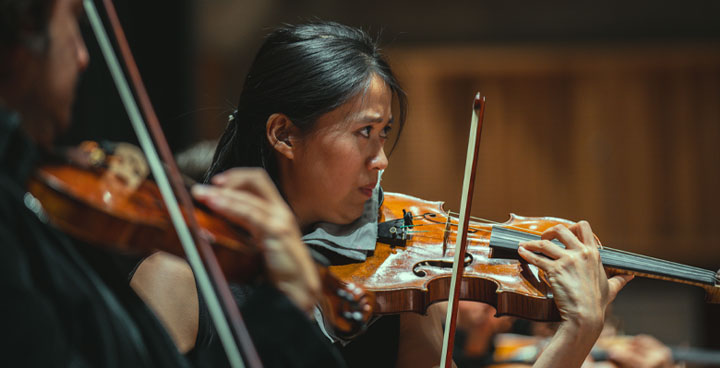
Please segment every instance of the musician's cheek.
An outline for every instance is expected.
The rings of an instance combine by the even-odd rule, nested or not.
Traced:
[[[42,72],[34,86],[38,104],[36,108],[43,110],[43,115],[51,120],[53,131],[44,133],[49,136],[38,137],[41,144],[45,144],[52,140],[54,136],[67,129],[70,121],[76,86],[79,75],[87,66],[89,62],[88,52],[79,29],[76,8],[75,0],[62,0],[56,2],[49,21],[48,30],[48,41],[41,53]]]

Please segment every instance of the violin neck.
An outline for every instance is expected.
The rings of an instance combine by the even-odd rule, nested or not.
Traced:
[[[599,251],[604,266],[608,269],[625,273],[629,273],[645,277],[673,281],[714,286],[716,283],[715,273],[709,270],[668,261],[656,258],[624,251],[610,248],[601,248]]]
[[[708,302],[715,303],[720,303],[720,287],[716,273],[709,270],[624,251],[605,247],[599,250],[602,262],[608,274],[631,274],[644,277],[698,286],[704,288],[708,294]],[[494,253],[502,254],[504,258],[511,254],[517,255],[518,244],[522,242],[541,239],[539,235],[498,226],[494,226],[492,230],[490,245]],[[551,241],[559,246],[564,248],[563,244],[556,240]]]

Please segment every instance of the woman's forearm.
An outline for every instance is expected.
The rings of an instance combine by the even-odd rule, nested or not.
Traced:
[[[593,325],[580,326],[569,322],[563,322],[560,326],[558,330],[533,366],[536,368],[559,367],[567,368],[580,367],[590,352],[598,337],[602,329],[602,325],[595,326]]]

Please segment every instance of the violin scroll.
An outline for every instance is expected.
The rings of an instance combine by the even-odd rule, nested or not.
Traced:
[[[349,339],[363,332],[366,328],[373,315],[373,311],[374,299],[373,294],[367,292],[363,289],[353,283],[345,283],[337,278],[325,267],[317,267],[323,283],[323,291],[324,297],[321,301],[321,307],[324,320],[324,325],[331,327],[334,335],[344,339]]]

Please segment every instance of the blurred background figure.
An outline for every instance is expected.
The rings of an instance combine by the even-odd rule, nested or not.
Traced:
[[[559,323],[550,323],[532,322],[505,316],[496,317],[494,308],[485,304],[468,302],[461,302],[458,324],[459,329],[455,342],[456,350],[454,354],[457,366],[461,368],[479,367],[498,368],[515,368],[530,367],[550,339],[554,335]],[[675,364],[672,349],[650,335],[625,336],[617,329],[618,319],[609,313],[602,333],[592,352],[583,364],[583,368],[664,368],[683,367],[682,363]],[[720,353],[714,352],[716,362]]]

